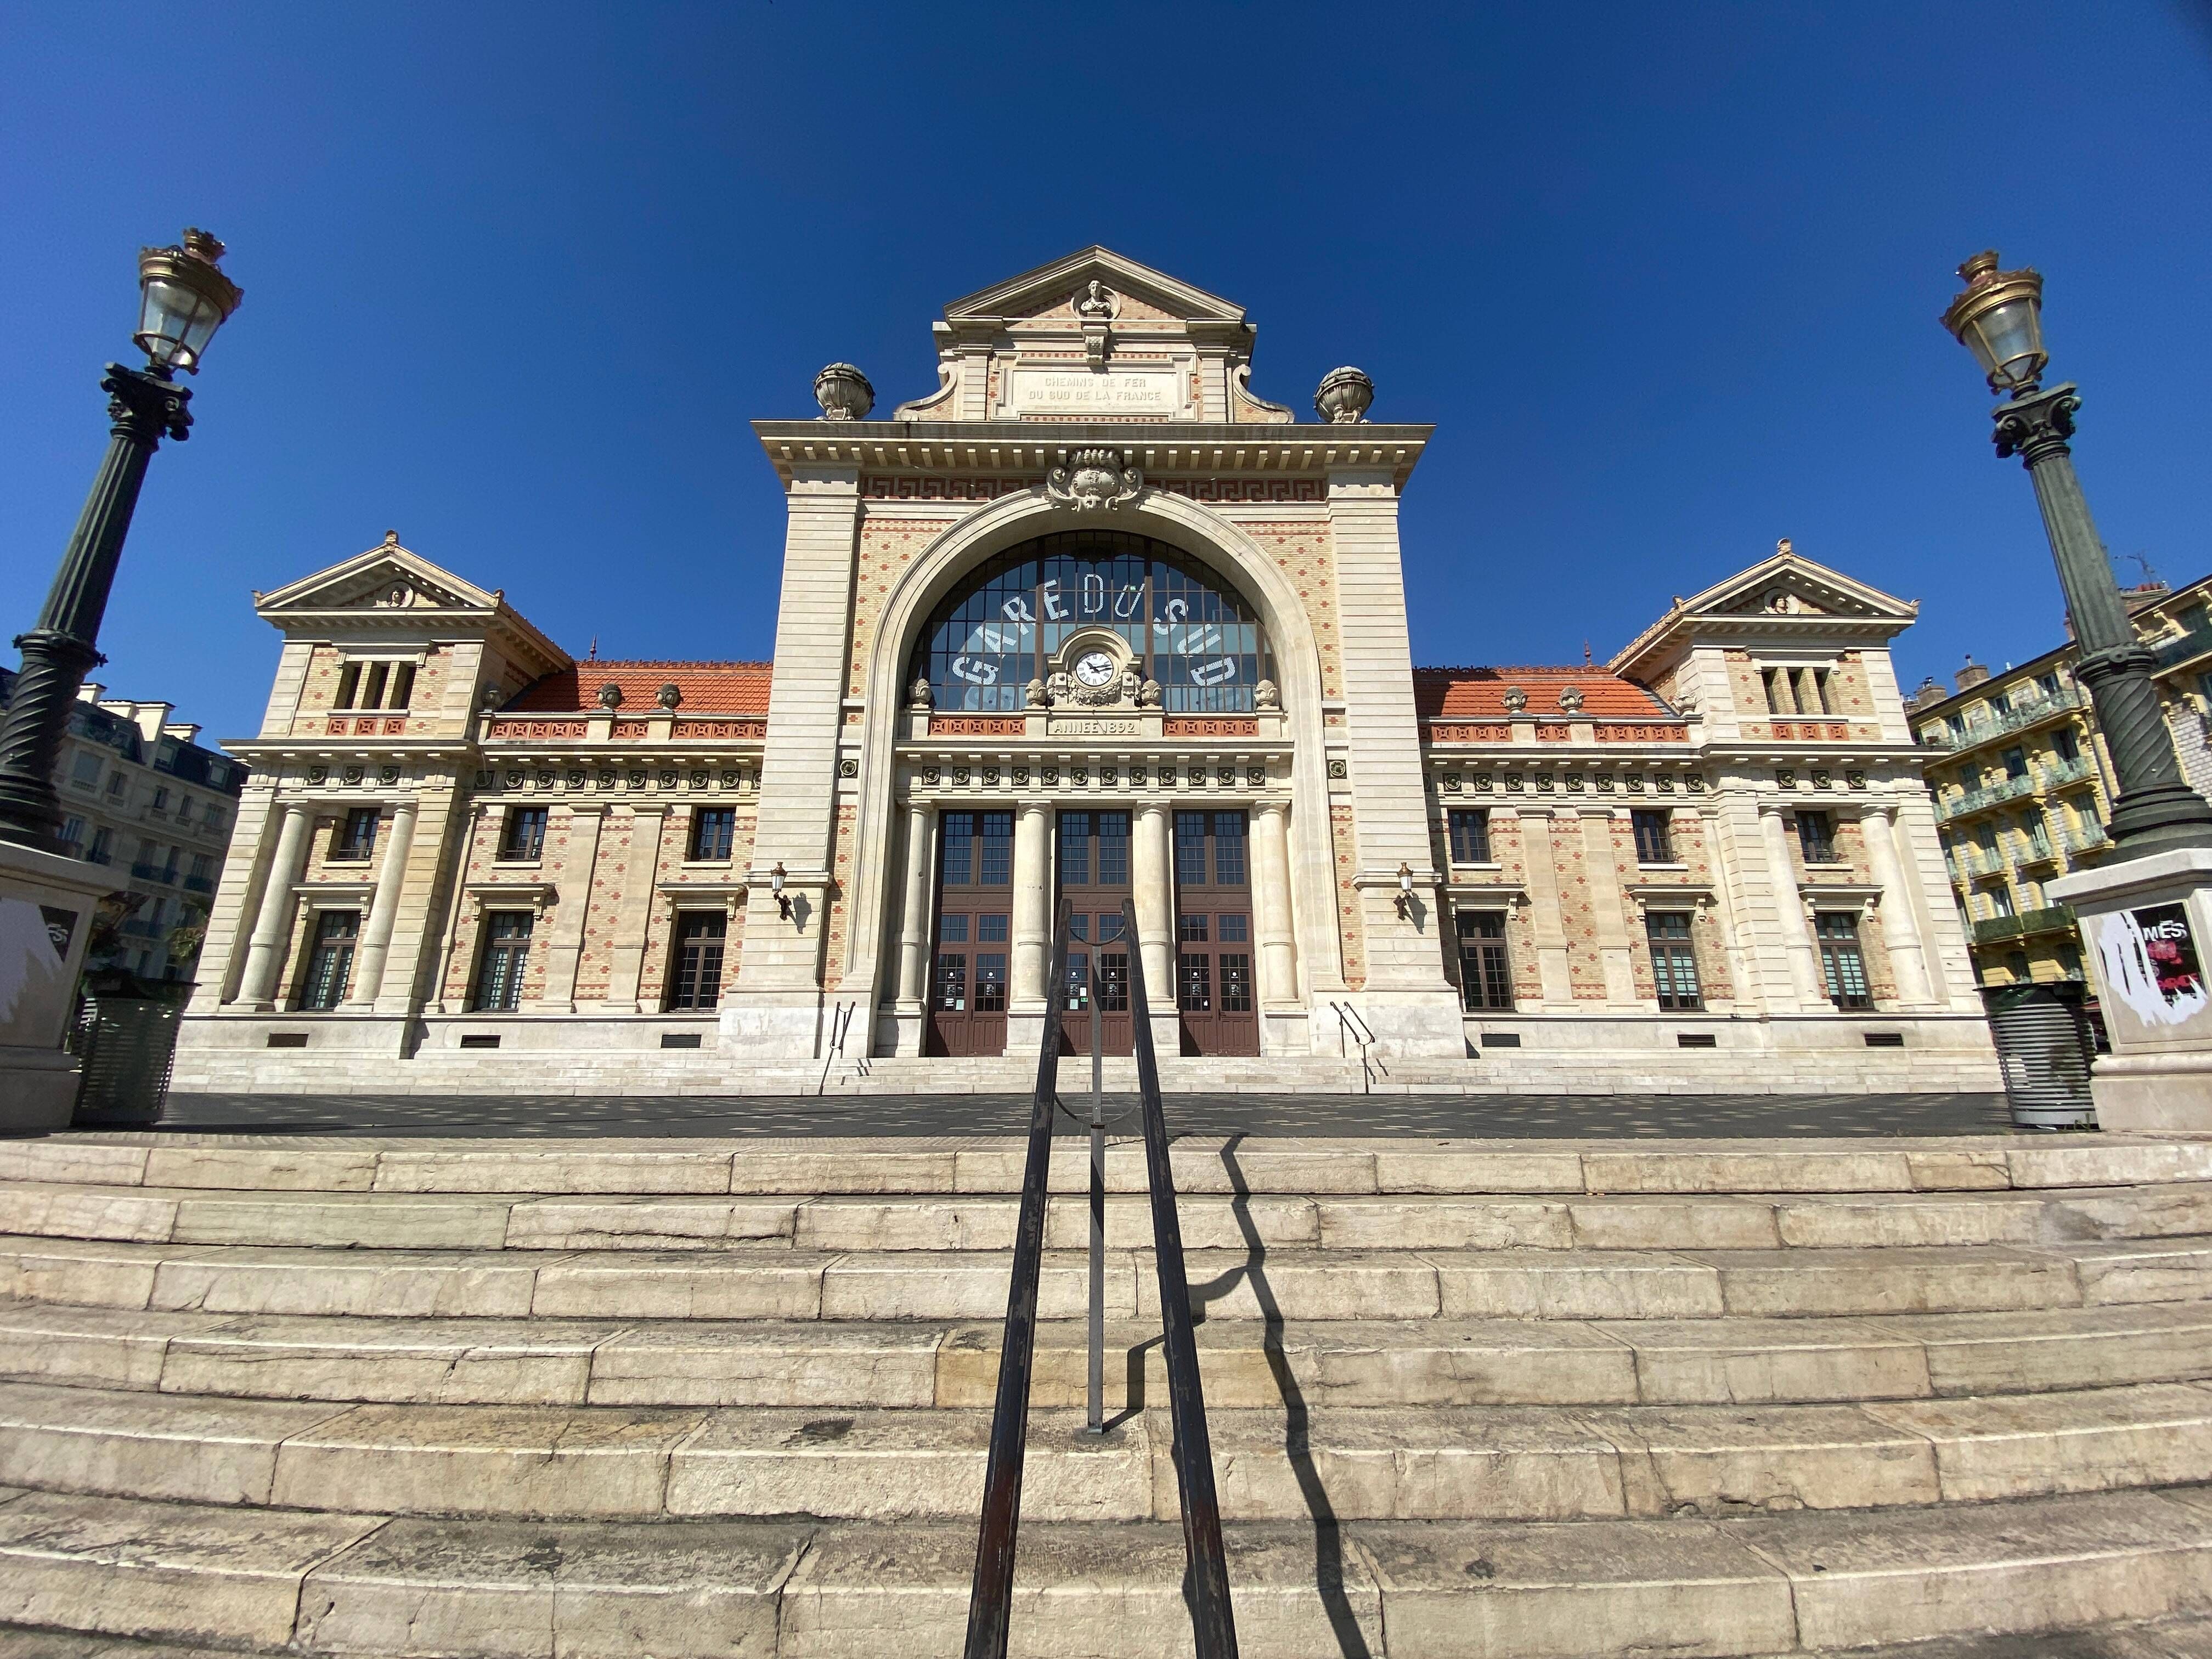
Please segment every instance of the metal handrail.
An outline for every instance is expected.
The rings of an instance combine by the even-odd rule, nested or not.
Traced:
[[[1131,943],[1129,973],[1132,1024],[1142,1112],[1158,1285],[1164,1320],[1164,1340],[1173,1445],[1187,1560],[1188,1591],[1197,1659],[1236,1659],[1237,1648],[1184,1257],[1133,902],[1124,901],[1124,929]]]
[[[1363,1071],[1363,1094],[1371,1093],[1374,1069],[1370,1059],[1370,1047],[1377,1042],[1371,1029],[1356,1010],[1346,1005],[1332,1000],[1328,1006],[1336,1013],[1340,1025],[1340,1057],[1345,1059],[1345,1043],[1347,1032],[1358,1044]]]
[[[857,1001],[832,1006],[831,1024],[832,1040],[827,1047],[823,1071],[817,1086],[817,1097],[826,1097],[827,1079],[835,1063],[843,1057],[847,1035],[853,1018],[860,1004]]]
[[[1067,951],[1067,910],[1063,905],[1055,922],[1048,972],[1047,1004],[1032,1102],[1028,1146],[986,1473],[986,1480],[964,1649],[965,1659],[1005,1659],[1007,1650],[1012,1582],[1036,1337],[1036,1310],[1049,1182],[1050,1150],[1062,1027],[1060,1003]]]
[[[1124,901],[1124,937],[1129,943],[1128,994],[1140,1097],[1176,1464],[1185,1543],[1196,1659],[1237,1659],[1237,1651],[1188,1282],[1134,909]],[[1067,914],[1064,905],[1055,924],[1044,1023],[1003,1340],[964,1652],[965,1659],[1006,1659],[1049,1175],[1051,1128],[1055,1109],[1068,946]],[[1091,941],[1094,976],[1097,941]],[[1094,1207],[1099,1200],[1094,1162]]]

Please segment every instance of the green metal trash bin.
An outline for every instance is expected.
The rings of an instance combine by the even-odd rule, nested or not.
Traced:
[[[2096,1127],[2089,1078],[2096,1046],[2086,1005],[2086,988],[2078,981],[1981,987],[2014,1123],[2018,1127],[2047,1129]]]
[[[83,1001],[68,1046],[81,1061],[80,1085],[72,1120],[73,1127],[148,1126],[161,1120],[170,1079],[180,1018],[192,985],[176,981],[148,981],[125,970],[110,969],[88,975]]]

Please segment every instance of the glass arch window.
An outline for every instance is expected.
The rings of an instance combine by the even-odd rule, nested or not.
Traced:
[[[1249,713],[1258,682],[1274,678],[1273,659],[1257,610],[1182,552],[1155,539],[1125,532],[1086,530],[1054,534],[1010,550],[980,566],[934,610],[917,643],[907,682],[927,679],[936,708],[950,711],[1019,711],[1030,681],[1046,677],[1070,634],[1103,626],[1125,641],[1142,676],[1160,684],[1167,713]]]

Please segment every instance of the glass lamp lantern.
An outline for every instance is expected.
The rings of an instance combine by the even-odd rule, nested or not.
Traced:
[[[157,372],[167,374],[180,369],[197,374],[201,357],[217,330],[240,303],[243,291],[220,270],[217,263],[226,249],[220,240],[197,228],[185,229],[180,246],[142,249],[139,264],[142,299],[140,325],[133,337]]]
[[[1942,314],[1944,325],[1975,356],[1993,391],[2017,395],[2035,390],[2048,360],[2040,333],[2041,274],[2031,269],[2002,272],[1996,252],[1980,252],[1957,268],[1967,285]]]

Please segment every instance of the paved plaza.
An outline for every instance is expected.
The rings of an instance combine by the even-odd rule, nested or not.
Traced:
[[[2002,1094],[1492,1096],[1222,1093],[1169,1096],[1165,1103],[1170,1132],[1177,1134],[1416,1138],[1722,1138],[2002,1134],[2011,1128]],[[872,1135],[933,1137],[1018,1133],[1027,1123],[1028,1096],[963,1094],[806,1097],[501,1096],[373,1096],[183,1093],[171,1095],[160,1129],[205,1133],[556,1137]],[[1108,1095],[1108,1109],[1118,1132],[1133,1132],[1134,1097]],[[1087,1121],[1087,1096],[1068,1088],[1062,1099]],[[1063,1133],[1083,1132],[1076,1118],[1062,1117]]]

